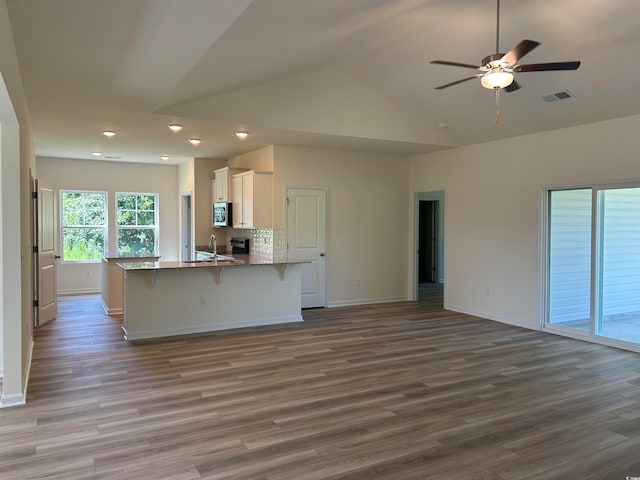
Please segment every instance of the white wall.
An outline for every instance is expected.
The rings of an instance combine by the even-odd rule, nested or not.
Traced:
[[[218,245],[227,245],[227,228],[214,228],[211,226],[212,218],[212,208],[211,181],[214,177],[213,170],[226,166],[226,160],[209,158],[196,158],[194,161],[194,196],[195,240],[194,245],[207,246],[211,234],[216,234]]]
[[[37,177],[52,183],[59,189],[107,191],[109,226],[108,252],[115,252],[117,246],[115,226],[115,192],[159,193],[159,254],[162,260],[176,260],[178,256],[178,238],[179,234],[178,221],[178,168],[174,165],[157,165],[114,162],[43,157],[37,157]],[[99,292],[101,284],[100,263],[85,263],[81,264],[61,263],[58,269],[58,290],[59,294]]]
[[[259,171],[274,171],[274,145],[270,145],[254,151],[239,155],[228,160],[227,166],[234,168],[242,168]]]
[[[533,328],[539,328],[540,311],[540,238],[541,192],[543,187],[640,180],[640,164],[637,159],[637,133],[640,129],[640,115],[449,150],[412,158],[410,164],[410,192],[440,189],[446,190],[445,247],[445,267],[446,271],[445,308]]]
[[[327,301],[329,306],[394,300],[407,298],[407,244],[405,236],[408,229],[407,195],[409,171],[408,159],[399,156],[283,146],[275,145],[274,173],[275,229],[285,229],[285,189],[289,186],[315,186],[328,187],[327,212],[327,276],[328,280]],[[359,278],[360,286],[355,284]]]
[[[2,313],[4,378],[0,407],[24,403],[31,360],[33,319],[33,282],[31,200],[30,172],[35,170],[35,157],[33,151],[33,136],[30,118],[15,49],[8,12],[5,0],[0,0],[0,71],[4,84],[0,111],[12,110],[11,121],[7,123],[3,117],[2,190],[3,202],[2,219],[3,231],[2,260],[3,292]]]

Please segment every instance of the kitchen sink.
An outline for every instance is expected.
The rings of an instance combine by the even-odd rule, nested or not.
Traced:
[[[237,260],[231,257],[220,255],[215,256],[217,257],[210,256],[209,258],[205,259],[200,258],[195,260],[190,260],[182,262],[184,263],[206,263],[223,262],[231,264],[237,263]]]

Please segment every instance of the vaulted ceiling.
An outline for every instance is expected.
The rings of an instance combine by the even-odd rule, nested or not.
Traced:
[[[33,124],[37,155],[90,159],[92,150],[122,161],[161,163],[160,155],[170,155],[172,164],[193,157],[227,157],[273,143],[410,155],[640,113],[640,98],[635,89],[640,83],[640,2],[629,0],[502,0],[500,50],[506,51],[525,38],[542,43],[520,63],[579,60],[583,63],[578,71],[534,72],[516,74],[521,90],[500,95],[500,121],[495,125],[496,95],[475,80],[438,91],[434,87],[474,74],[468,69],[430,64],[430,60],[443,59],[475,64],[495,50],[496,0],[7,0],[20,68]],[[573,98],[545,103],[543,97],[567,89]],[[171,133],[166,126],[174,121],[185,126],[181,133]],[[250,137],[242,142],[234,136],[236,130],[250,131]],[[100,135],[105,128],[118,132],[111,140]],[[196,148],[186,141],[191,136],[202,140]]]

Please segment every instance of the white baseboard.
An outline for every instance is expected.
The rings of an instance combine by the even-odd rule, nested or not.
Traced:
[[[523,328],[539,331],[540,329],[537,325],[535,326],[516,320],[509,318],[495,315],[485,312],[458,306],[448,304],[443,306],[443,309],[478,317]]]
[[[119,315],[123,314],[123,308],[113,308],[109,309],[107,305],[105,304],[104,300],[101,295],[100,300],[100,302],[102,307],[104,311],[107,315]]]
[[[293,315],[293,316],[273,318],[255,319],[243,321],[210,325],[204,325],[191,327],[161,330],[153,330],[137,332],[128,332],[125,327],[121,327],[124,334],[124,338],[129,341],[143,340],[156,338],[213,332],[233,329],[281,324],[300,322],[304,321],[301,315]]]
[[[101,293],[101,289],[91,288],[86,288],[84,289],[70,289],[58,290],[57,294],[60,296],[80,295],[93,294],[97,294]]]
[[[0,397],[0,408],[4,408],[11,407],[21,406],[26,404],[26,398],[29,378],[30,374],[34,344],[33,340],[29,346],[27,370],[23,387],[23,393],[15,393],[7,395],[3,394]]]
[[[391,297],[368,299],[360,299],[343,301],[329,302],[327,306],[330,308],[336,307],[351,306],[374,304],[387,303],[404,301],[408,301],[408,297],[402,297]]]
[[[22,406],[26,404],[25,395],[17,393],[19,394],[2,395],[0,398],[0,408],[14,407],[18,406]]]

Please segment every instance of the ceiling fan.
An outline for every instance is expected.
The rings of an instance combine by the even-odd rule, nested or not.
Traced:
[[[580,61],[572,61],[545,63],[529,64],[522,65],[517,63],[521,58],[530,52],[540,44],[539,42],[525,39],[506,53],[494,53],[483,58],[480,66],[464,63],[441,60],[434,60],[429,63],[476,69],[480,72],[472,76],[436,87],[436,89],[444,89],[476,78],[480,78],[481,85],[486,88],[498,90],[503,89],[509,93],[519,89],[520,85],[514,80],[514,73],[520,73],[538,71],[576,70],[580,65]],[[497,0],[496,43],[496,52],[499,52],[499,32],[500,10],[500,0]]]

